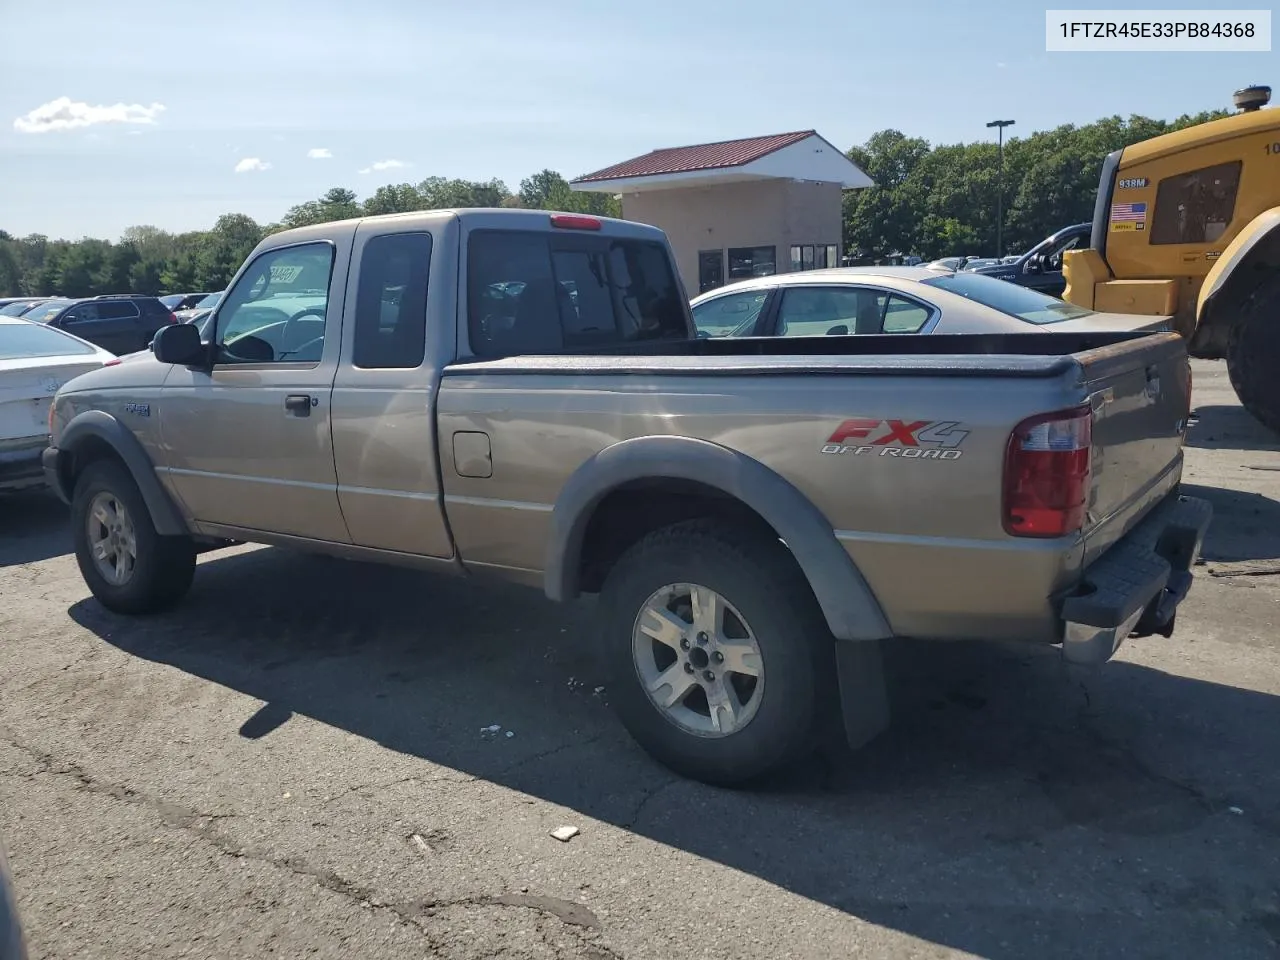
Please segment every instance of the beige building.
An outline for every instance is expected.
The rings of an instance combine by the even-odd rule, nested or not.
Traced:
[[[872,181],[838,149],[813,131],[800,132],[657,150],[571,181],[573,190],[620,194],[624,218],[658,226],[668,234],[676,255],[682,279],[690,296],[745,278],[839,265],[842,246],[842,190],[872,186]]]

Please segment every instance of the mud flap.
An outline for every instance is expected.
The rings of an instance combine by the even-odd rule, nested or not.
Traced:
[[[850,750],[856,750],[871,742],[888,728],[890,723],[889,698],[883,663],[882,641],[839,641],[835,644],[841,715],[847,745]]]

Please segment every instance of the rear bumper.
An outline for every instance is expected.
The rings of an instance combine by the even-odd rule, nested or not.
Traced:
[[[13,443],[7,442],[0,446],[0,490],[10,490],[42,485],[45,478],[42,466],[41,455],[47,443],[47,438],[34,438],[30,440]]]
[[[1065,625],[1062,654],[1068,662],[1086,665],[1102,664],[1111,658],[1128,636],[1172,635],[1177,607],[1186,596],[1193,580],[1191,570],[1197,561],[1212,515],[1212,506],[1205,500],[1172,495],[1156,508],[1134,529],[1085,570],[1079,588],[1063,602],[1062,615]]]

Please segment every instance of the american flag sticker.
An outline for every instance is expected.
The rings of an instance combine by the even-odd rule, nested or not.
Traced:
[[[1125,231],[1144,230],[1147,211],[1147,204],[1143,202],[1131,202],[1129,203],[1115,203],[1111,205],[1110,217],[1111,229],[1115,231]]]

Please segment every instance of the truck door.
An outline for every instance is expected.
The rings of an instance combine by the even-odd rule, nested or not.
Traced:
[[[331,434],[330,401],[339,348],[343,284],[348,253],[326,240],[264,250],[241,274],[218,306],[211,329],[217,352],[212,369],[173,368],[165,382],[159,407],[162,441],[166,451],[164,468],[196,521],[336,542],[350,542],[339,506]]]
[[[447,558],[453,553],[445,521],[437,469],[435,403],[440,357],[428,357],[427,316],[428,284],[434,246],[432,233],[384,224],[362,224],[357,231],[350,275],[356,279],[354,295],[347,297],[341,358],[333,391],[333,434],[339,502],[354,544],[417,555]],[[442,304],[453,300],[442,293]]]
[[[1040,260],[1041,272],[1028,274],[1022,284],[1051,296],[1060,297],[1065,289],[1065,279],[1063,271],[1064,256],[1067,251],[1088,248],[1089,237],[1087,232],[1074,233],[1047,246]]]

